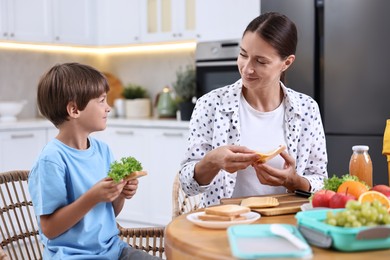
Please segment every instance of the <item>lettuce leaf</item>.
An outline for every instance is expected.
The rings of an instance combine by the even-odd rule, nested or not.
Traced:
[[[133,157],[122,157],[119,161],[115,161],[110,165],[110,169],[108,173],[108,176],[114,180],[115,182],[119,182],[126,177],[137,171],[141,171],[143,169],[141,163]]]
[[[342,183],[346,181],[357,181],[361,182],[365,184],[364,182],[359,180],[357,176],[355,176],[348,174],[346,174],[339,177],[335,175],[334,175],[330,178],[324,180],[324,185],[323,189],[331,190],[337,192],[337,190]]]

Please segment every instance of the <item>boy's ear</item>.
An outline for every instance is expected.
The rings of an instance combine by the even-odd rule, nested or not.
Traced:
[[[77,107],[76,103],[74,101],[70,101],[67,106],[67,110],[69,117],[74,118],[78,118],[80,114],[80,112]]]

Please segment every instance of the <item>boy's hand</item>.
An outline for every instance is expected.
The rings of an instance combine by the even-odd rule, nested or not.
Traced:
[[[124,180],[126,184],[125,184],[121,193],[121,197],[122,196],[127,199],[131,199],[135,194],[138,187],[138,179],[136,179],[126,180],[128,181]]]
[[[111,178],[107,177],[97,183],[91,188],[91,192],[93,193],[94,198],[95,198],[100,202],[111,202],[118,198],[123,190],[124,186],[128,183],[124,180],[123,180],[117,183],[112,180]]]

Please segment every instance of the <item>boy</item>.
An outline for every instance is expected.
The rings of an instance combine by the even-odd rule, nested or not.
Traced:
[[[122,209],[125,199],[130,199],[136,192],[138,185],[138,180],[124,180],[118,183],[107,177],[110,165],[113,161],[112,152],[106,144],[89,136],[92,132],[104,130],[106,126],[107,114],[111,111],[107,101],[107,94],[109,87],[105,77],[92,67],[76,63],[66,63],[55,66],[42,76],[38,86],[37,99],[40,112],[59,129],[58,135],[46,145],[31,171],[29,178],[29,189],[37,217],[44,249],[44,259],[157,259],[145,252],[131,248],[128,244],[119,239],[115,218]]]

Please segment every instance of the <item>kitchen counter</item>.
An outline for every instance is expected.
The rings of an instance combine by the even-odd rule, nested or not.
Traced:
[[[189,123],[188,121],[179,121],[175,119],[157,119],[153,118],[139,119],[113,118],[109,118],[107,122],[107,126],[124,127],[128,126],[131,127],[141,127],[156,128],[154,127],[172,128],[176,129],[180,128],[184,129],[188,129]],[[53,124],[49,121],[40,117],[35,119],[23,119],[13,122],[0,122],[0,130],[8,130],[29,129],[54,128]]]

